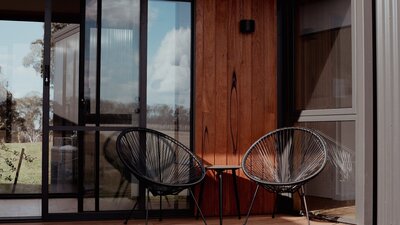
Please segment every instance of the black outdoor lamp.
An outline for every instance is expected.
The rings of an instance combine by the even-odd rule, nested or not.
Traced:
[[[253,33],[255,30],[255,21],[252,19],[242,19],[244,20],[240,20],[240,32],[244,34],[246,34]]]

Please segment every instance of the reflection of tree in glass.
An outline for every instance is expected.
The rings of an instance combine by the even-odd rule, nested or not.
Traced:
[[[6,87],[1,87],[2,85],[1,86],[0,84],[0,89],[5,90],[5,99],[0,101],[0,140],[3,139],[7,142],[11,142],[11,138],[14,126],[15,127],[17,127],[21,129],[24,129],[24,125],[25,119],[21,117],[19,113],[16,109],[16,102],[13,98],[12,93],[8,91]]]
[[[17,110],[25,120],[24,125],[19,131],[18,136],[19,142],[37,142],[41,140],[42,120],[42,99],[40,95],[36,94],[31,94],[17,100]],[[44,60],[43,56],[44,50],[44,43],[43,39],[38,39],[31,42],[30,51],[23,59],[23,65],[26,67],[32,67],[43,78],[44,71],[43,64]],[[51,32],[52,34],[65,28],[69,24],[59,23],[51,23]],[[53,55],[53,47],[51,53]],[[50,102],[50,106],[53,104]]]
[[[12,98],[12,94],[8,92],[6,101],[0,101],[0,131],[2,131],[0,134],[0,139],[4,139],[6,143],[15,142],[19,143],[32,142],[36,142],[40,141],[41,137],[42,123],[42,100],[40,96],[34,95],[14,100]],[[11,140],[13,135],[16,137],[15,140]]]
[[[189,108],[185,108],[184,106],[176,106],[174,107],[169,105],[163,104],[157,104],[155,105],[148,105],[147,110],[147,123],[152,125],[152,127],[157,126],[162,129],[175,130],[173,129],[182,130],[190,130],[190,112]]]
[[[43,39],[38,39],[32,42],[31,43],[30,50],[31,50],[23,59],[23,65],[26,67],[30,67],[30,66],[38,73],[43,77],[44,72],[43,65],[43,59],[44,61],[43,55],[44,47],[44,43]],[[51,33],[53,34],[67,26],[69,24],[59,23],[52,23],[51,26]]]
[[[17,100],[17,110],[20,115],[24,118],[24,128],[19,136],[21,142],[38,142],[41,140],[42,122],[42,98],[37,95],[30,95]]]
[[[12,181],[12,177],[17,168],[16,169],[15,163],[18,161],[19,157],[29,162],[33,162],[34,158],[29,155],[25,154],[21,156],[21,152],[11,150],[9,147],[4,144],[4,141],[8,143],[12,142],[13,133],[17,133],[18,141],[20,141],[20,131],[26,130],[25,124],[26,120],[19,112],[17,109],[17,105],[16,100],[14,100],[11,92],[7,90],[7,87],[3,85],[5,83],[0,83],[0,90],[3,90],[5,93],[5,98],[0,100],[0,178],[8,181]],[[31,106],[27,104],[26,109],[27,111],[31,110]]]
[[[138,103],[133,102],[129,103],[125,103],[116,101],[102,100],[100,104],[101,106],[100,113],[103,114],[108,114],[106,113],[115,114],[129,114],[133,113],[135,109],[139,107]]]
[[[4,139],[6,143],[16,142],[20,143],[29,142],[37,142],[41,140],[42,118],[42,99],[39,95],[35,94],[28,95],[22,98],[17,99],[13,98],[13,95],[2,82],[0,85],[1,95],[6,95],[0,98],[0,139]],[[14,141],[12,136],[15,136]]]

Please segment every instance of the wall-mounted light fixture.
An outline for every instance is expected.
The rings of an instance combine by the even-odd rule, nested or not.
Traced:
[[[242,19],[244,20],[240,20],[240,32],[245,34],[252,33],[255,31],[255,21],[252,19]]]

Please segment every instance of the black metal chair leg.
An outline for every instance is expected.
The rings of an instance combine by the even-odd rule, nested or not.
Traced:
[[[149,190],[148,188],[147,190],[147,199],[145,196],[146,201],[145,202],[145,208],[146,212],[145,219],[145,224],[148,225],[148,213],[149,215],[148,210],[149,206],[148,205],[150,201]]]
[[[191,195],[197,208],[199,213],[200,213],[200,217],[201,216],[203,221],[205,225],[207,225],[205,218],[202,212],[196,199],[191,189],[189,188],[188,187],[189,192]]]
[[[300,198],[301,196],[303,204],[305,210],[307,219],[308,221],[308,225],[310,225],[310,221],[308,209],[306,201],[305,193],[304,188],[304,186],[300,186],[302,187],[299,189]]]
[[[257,184],[257,186],[251,202],[246,218],[244,224],[245,225],[247,224],[248,218],[249,216],[254,203],[255,198],[259,188],[259,184]]]
[[[124,224],[127,224],[129,219],[131,216],[138,203],[139,200],[137,199],[133,207],[130,212],[126,218],[124,222]]]
[[[169,206],[170,206],[170,202],[167,195],[165,196],[164,196],[168,205]]]

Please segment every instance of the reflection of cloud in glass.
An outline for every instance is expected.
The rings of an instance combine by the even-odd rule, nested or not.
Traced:
[[[0,53],[0,65],[1,69],[0,76],[0,86],[2,86],[5,91],[5,88],[13,94],[13,97],[19,98],[24,97],[29,90],[41,91],[41,78],[34,69],[30,67],[28,68],[22,65],[22,61],[23,55],[28,53],[30,44],[16,44],[12,48],[8,49],[6,54]]]
[[[138,95],[138,88],[139,58],[139,46],[138,29],[102,29],[102,35],[101,74],[102,74],[101,81],[101,99],[115,102],[126,103],[130,103],[134,102]]]
[[[140,0],[103,0],[102,5],[102,27],[111,27],[118,28],[138,26],[140,19],[139,13],[140,9]],[[87,15],[88,19],[95,21],[97,16],[97,4],[90,2],[87,8]]]
[[[190,28],[180,28],[178,29],[173,29],[166,34],[161,43],[160,46],[155,55],[152,62],[149,62],[148,81],[148,88],[147,92],[149,96],[148,99],[149,104],[158,104],[181,105],[189,107],[190,99],[190,55],[191,33]]]
[[[150,30],[153,26],[154,22],[158,19],[159,11],[159,9],[154,7],[149,7],[148,10],[148,29]]]
[[[4,54],[0,53],[0,62],[8,60],[8,58],[9,58],[7,53]]]
[[[86,20],[89,21],[96,21],[97,17],[97,0],[87,0],[86,5]]]

